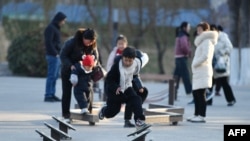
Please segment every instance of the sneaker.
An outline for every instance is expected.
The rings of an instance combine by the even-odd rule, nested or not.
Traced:
[[[188,116],[187,121],[191,121],[190,120],[197,117],[195,114],[194,116],[189,117]]]
[[[54,98],[52,97],[45,97],[44,100],[44,102],[54,102]]]
[[[134,127],[136,126],[129,121],[131,120],[125,120],[124,128],[129,128]]]
[[[139,130],[144,127],[147,126],[147,125],[144,120],[138,120],[140,119],[136,120],[135,124],[136,130]]]
[[[83,108],[80,113],[83,114],[88,114],[89,112],[90,111],[86,108]]]
[[[56,96],[51,97],[54,99],[54,102],[60,102],[62,100]]]
[[[190,122],[199,123],[205,123],[205,121],[204,117],[200,116],[197,116],[189,120]]]
[[[206,101],[208,101],[214,97],[215,93],[211,92],[207,92],[206,95]]]
[[[69,118],[62,118],[62,121],[67,123],[71,123],[71,119]]]
[[[190,105],[191,104],[194,104],[194,100],[191,101],[187,103]]]
[[[227,106],[232,106],[237,102],[235,101],[230,101],[232,102],[228,102]]]
[[[106,106],[105,106],[100,109],[102,110],[100,110],[98,115],[100,120],[103,120],[105,116],[104,117],[104,112],[106,108]]]

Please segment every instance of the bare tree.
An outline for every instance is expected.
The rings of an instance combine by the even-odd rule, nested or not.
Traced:
[[[230,13],[229,12],[230,18],[230,38],[234,47],[239,47],[239,30],[238,30],[239,28],[240,14],[239,12],[241,0],[228,0],[229,11]]]
[[[99,22],[101,18],[99,17],[102,11],[101,10],[97,12],[97,7],[94,6],[96,5],[91,5],[90,1],[89,0],[85,0],[84,3],[87,8],[88,11],[92,19],[93,23],[93,27],[98,30],[98,33],[102,38],[100,42],[101,42],[100,44],[106,49],[104,50],[110,51],[110,47],[112,46],[112,37],[110,32],[113,30],[109,28],[113,27],[112,26],[112,20],[111,20],[113,15],[112,10],[113,12],[112,0],[107,0],[106,2],[108,3],[104,3],[104,5],[107,4],[108,10],[108,28],[110,29],[106,29],[106,26],[100,25],[103,24]],[[108,30],[108,35],[107,33]],[[107,32],[104,32],[105,31]],[[105,33],[107,34],[104,34]]]
[[[240,39],[239,47],[249,47],[249,40],[250,42],[249,36],[250,38],[249,33],[250,18],[249,16],[250,12],[249,7],[250,9],[250,1],[248,0],[241,0],[240,17],[241,21],[240,19],[240,31],[239,29],[240,33],[240,37],[239,41]]]
[[[145,7],[145,0],[139,0],[135,2],[135,6],[137,11],[138,12],[134,14],[138,16],[138,18],[137,16],[138,22],[137,20],[138,24],[132,23],[132,18],[129,13],[131,11],[130,2],[129,0],[125,1],[123,9],[125,14],[128,26],[131,33],[133,33],[134,37],[134,40],[131,41],[134,43],[132,43],[134,47],[139,48],[142,39],[146,32],[149,28],[151,24],[151,23],[146,21],[144,15],[143,17],[144,12],[143,10]]]
[[[157,61],[159,68],[159,74],[165,74],[163,59],[167,48],[167,32],[166,28],[163,28],[166,26],[157,26],[157,21],[162,21],[157,18],[158,17],[160,17],[156,15],[158,15],[159,5],[158,3],[153,2],[148,4],[150,5],[149,7],[150,15],[149,13],[150,19],[150,20],[152,23],[151,30],[152,28],[152,35],[153,41],[155,45],[157,53]],[[164,9],[164,12],[162,13],[167,13]],[[162,24],[164,24],[164,22],[159,23]],[[166,19],[166,16],[165,18],[162,19]]]
[[[42,3],[42,4],[44,11],[45,23],[48,23],[49,21],[50,15],[49,14],[49,10],[50,12],[53,8],[54,10],[55,4],[56,6],[56,1],[47,0],[43,0]]]

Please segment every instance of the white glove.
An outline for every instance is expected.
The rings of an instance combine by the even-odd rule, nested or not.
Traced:
[[[74,86],[78,83],[78,79],[77,75],[73,74],[70,75],[70,80],[73,86]]]
[[[142,65],[142,69],[149,61],[149,57],[148,54],[143,52],[142,55],[141,59],[142,63],[141,67]]]

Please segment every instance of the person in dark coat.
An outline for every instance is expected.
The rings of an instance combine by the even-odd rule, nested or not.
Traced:
[[[61,73],[62,83],[62,115],[65,120],[65,122],[70,122],[70,107],[71,97],[72,85],[69,79],[70,79],[71,71],[75,69],[75,68],[74,64],[78,63],[82,58],[85,55],[92,55],[95,57],[95,61],[94,66],[96,66],[99,61],[99,55],[96,42],[97,38],[96,30],[88,28],[87,29],[79,28],[73,37],[69,39],[65,42],[60,54],[60,58],[62,63]]]
[[[116,40],[116,45],[110,53],[107,61],[107,65],[106,67],[108,72],[110,70],[115,61],[119,61],[121,58],[122,53],[125,48],[127,47],[128,41],[126,37],[127,36],[121,35],[118,36]],[[132,82],[133,86],[133,87],[136,92],[142,99],[142,103],[145,101],[148,95],[148,90],[144,85],[143,87],[142,82],[138,74],[137,76],[134,76],[134,78]],[[132,115],[133,113],[131,108],[129,105],[125,105],[124,120],[124,126],[125,128],[130,127],[135,127],[135,126],[130,120],[132,119]],[[141,68],[142,68],[148,63],[149,59],[147,53],[145,53],[139,50],[136,50],[136,59],[139,59],[141,63]]]
[[[136,59],[136,51],[134,48],[130,47],[126,47],[123,51],[121,59],[119,61],[115,61],[107,75],[105,81],[104,89],[107,96],[106,106],[102,107],[99,113],[99,119],[101,120],[105,118],[112,118],[117,115],[120,111],[122,104],[125,103],[126,105],[130,105],[134,114],[134,119],[137,130],[147,125],[145,122],[145,117],[143,113],[142,104],[142,100],[140,96],[138,96],[132,85],[133,77],[133,76],[137,76],[137,74],[139,74],[141,67],[141,63],[139,59]]]
[[[56,87],[56,80],[58,79],[59,75],[60,67],[61,63],[60,61],[59,54],[61,49],[62,43],[61,45],[60,29],[63,24],[65,24],[66,16],[64,13],[60,12],[58,12],[54,17],[51,22],[46,28],[44,32],[45,44],[46,51],[47,71],[47,75],[45,91],[45,96],[44,101],[47,102],[53,102],[62,101],[56,95],[55,97]]]

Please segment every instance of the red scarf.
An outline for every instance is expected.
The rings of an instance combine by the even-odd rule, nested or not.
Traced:
[[[123,51],[124,50],[117,49],[116,54],[117,55],[121,55]]]

